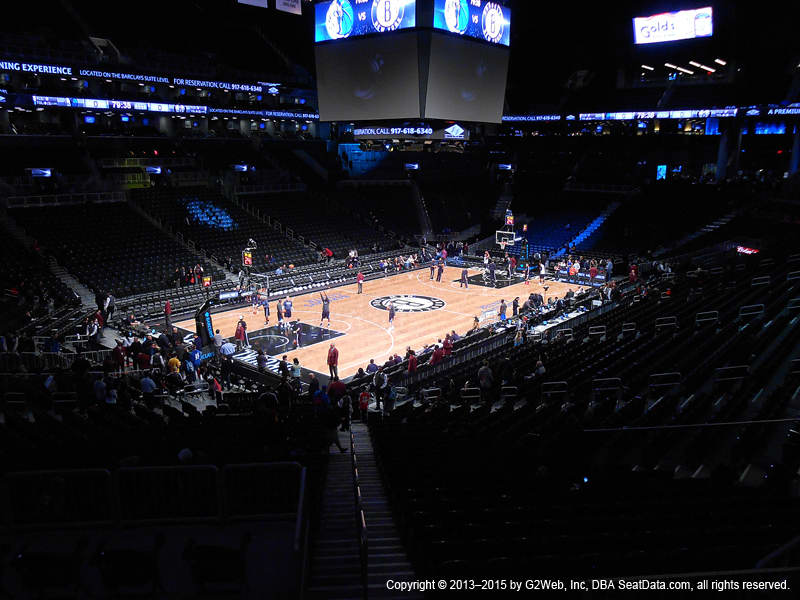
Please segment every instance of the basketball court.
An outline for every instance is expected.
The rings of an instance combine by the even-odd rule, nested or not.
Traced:
[[[440,339],[453,330],[461,336],[471,328],[475,317],[484,318],[482,325],[490,324],[489,314],[495,322],[501,298],[506,301],[510,317],[513,298],[519,296],[521,305],[530,293],[541,293],[545,298],[562,297],[571,289],[577,292],[581,286],[546,280],[547,291],[535,278],[526,286],[520,277],[513,284],[500,288],[471,284],[468,289],[460,288],[461,268],[446,267],[441,282],[431,281],[429,269],[400,273],[364,283],[363,294],[358,295],[356,284],[326,290],[331,302],[331,325],[320,328],[321,304],[319,291],[292,296],[293,308],[291,322],[299,318],[302,324],[301,347],[294,350],[294,338],[278,330],[275,314],[276,298],[270,301],[270,325],[266,326],[262,307],[255,315],[248,306],[213,314],[213,326],[227,337],[232,338],[240,315],[246,320],[251,345],[262,347],[271,357],[268,369],[277,371],[277,363],[284,354],[291,360],[297,357],[304,369],[328,375],[327,354],[331,341],[339,349],[339,376],[345,378],[354,375],[359,367],[366,367],[371,358],[380,365],[395,353],[404,358],[407,347],[417,350]],[[393,329],[388,328],[388,302],[393,301],[397,313]],[[235,358],[255,364],[255,350],[238,352]],[[194,320],[176,321],[176,326],[188,332],[194,331]],[[469,269],[470,280],[482,275],[483,269]]]

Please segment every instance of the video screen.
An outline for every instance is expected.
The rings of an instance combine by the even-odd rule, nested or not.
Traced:
[[[321,2],[315,5],[315,42],[320,42],[393,31],[416,27],[416,0],[332,0]]]
[[[416,31],[395,34],[390,38],[380,36],[355,40],[344,40],[336,44],[322,44],[315,47],[320,120],[325,121],[341,121],[420,118],[419,66],[417,36]]]
[[[425,110],[425,118],[495,123],[501,123],[504,104],[509,58],[509,51],[502,47],[476,43],[466,39],[433,33],[431,43],[431,54]]]
[[[482,0],[435,0],[433,28],[506,46],[510,46],[511,11],[497,2]]]
[[[656,14],[652,16],[633,18],[634,44],[647,44],[707,37],[713,36],[713,23],[712,6],[701,8]]]

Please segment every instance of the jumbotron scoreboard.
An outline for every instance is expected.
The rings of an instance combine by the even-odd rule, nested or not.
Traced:
[[[507,80],[511,27],[511,11],[503,2],[491,0],[321,0],[314,5],[316,54],[320,119],[329,122],[428,119],[485,123],[500,123]]]

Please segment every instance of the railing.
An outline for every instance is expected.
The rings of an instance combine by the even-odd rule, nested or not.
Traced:
[[[564,191],[583,192],[604,193],[627,194],[632,192],[636,189],[634,186],[626,185],[598,184],[571,182],[567,182],[564,187]]]
[[[672,328],[677,329],[677,318],[673,316],[669,317],[665,317],[657,318],[655,322],[655,328],[656,332],[660,332],[663,329]]]
[[[719,322],[719,311],[706,311],[704,312],[697,313],[695,321],[696,325],[701,325],[705,323],[714,322]]]
[[[296,552],[302,551],[306,519],[305,502],[306,469],[296,462],[229,465],[221,469],[211,465],[122,468],[113,472],[103,469],[41,471],[10,473],[5,476],[0,487],[0,498],[3,503],[5,524],[13,529],[44,529],[69,526],[81,527],[116,524],[135,525],[170,522],[220,522],[231,520],[275,518],[280,519],[292,518],[295,523],[293,547]],[[44,507],[37,499],[50,489],[66,500],[57,505]],[[276,498],[276,487],[286,492]]]
[[[740,307],[739,314],[739,318],[745,317],[749,317],[758,316],[763,314],[765,310],[765,304],[757,304],[755,305],[749,305]]]
[[[38,352],[6,353],[0,353],[0,373],[16,373],[22,366],[29,372],[41,372],[69,368],[78,356],[85,358],[92,364],[102,364],[111,354],[112,350],[85,351],[80,354],[62,353]]]
[[[174,172],[169,176],[173,184],[179,186],[186,186],[205,185],[209,180],[209,174],[205,171],[177,171],[179,172]]]
[[[356,532],[358,536],[359,548],[360,572],[363,598],[368,598],[368,533],[361,492],[357,458],[355,447],[355,437],[351,429],[350,434],[350,449],[353,480],[353,489],[354,499]]]
[[[568,383],[565,381],[551,381],[542,383],[541,392],[542,398],[549,400],[554,396],[566,396],[568,393]]]
[[[621,399],[622,387],[621,379],[617,377],[612,378],[605,378],[593,379],[591,384],[592,396],[593,399],[597,393],[614,392],[617,396],[617,400]]]
[[[27,196],[12,196],[7,199],[6,204],[8,208],[25,208],[93,203],[120,203],[126,201],[124,193],[120,192],[87,192],[87,193],[39,195]]]
[[[725,367],[716,369],[713,378],[715,383],[729,381],[739,381],[744,379],[749,375],[750,369],[749,365],[736,365],[738,366]]]
[[[174,167],[192,167],[196,165],[194,159],[183,157],[167,157],[163,158],[157,157],[150,158],[136,157],[126,157],[122,158],[102,158],[97,161],[101,168],[142,168],[155,165]]]
[[[751,283],[751,287],[770,285],[771,281],[771,276],[761,276],[760,277],[756,277],[752,279]]]
[[[298,192],[303,192],[307,191],[307,185],[303,183],[269,183],[265,184],[247,184],[237,185],[234,189],[235,194],[239,195],[269,193]]]
[[[670,372],[666,373],[658,373],[649,375],[648,388],[650,389],[667,388],[675,388],[681,385],[682,380],[682,376],[680,372]]]

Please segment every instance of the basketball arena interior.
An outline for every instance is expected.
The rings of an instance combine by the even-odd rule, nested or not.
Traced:
[[[493,597],[552,593],[561,597],[691,597],[709,590],[741,598],[793,597],[800,584],[800,51],[794,3],[667,0],[566,5],[517,0],[178,0],[114,5],[96,0],[7,3],[0,30],[0,598],[324,599]]]

